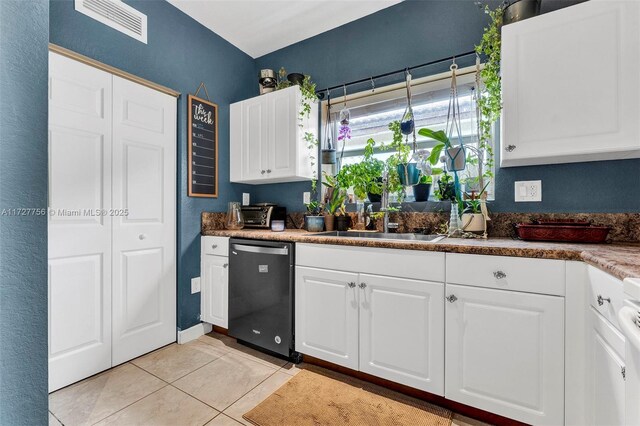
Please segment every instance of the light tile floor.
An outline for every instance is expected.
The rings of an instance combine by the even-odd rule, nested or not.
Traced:
[[[168,426],[199,425],[216,426],[249,425],[242,417],[301,370],[290,363],[241,345],[233,339],[223,335],[212,333],[183,345],[172,344],[75,384],[52,393],[49,397],[49,426],[102,425],[149,425]],[[486,424],[455,414],[453,426],[483,426]]]

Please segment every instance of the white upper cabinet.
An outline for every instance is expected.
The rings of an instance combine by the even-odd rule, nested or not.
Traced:
[[[502,30],[502,72],[503,108],[501,143],[501,167],[631,158],[640,158],[640,43],[640,3],[633,1],[615,1],[593,0],[506,26]]]
[[[300,181],[312,179],[317,150],[305,140],[305,133],[311,133],[316,140],[318,132],[317,116],[318,110],[317,102],[312,104],[309,116],[302,114],[302,95],[298,85],[232,104],[230,109],[231,137],[230,164],[230,178],[232,182],[256,184]]]

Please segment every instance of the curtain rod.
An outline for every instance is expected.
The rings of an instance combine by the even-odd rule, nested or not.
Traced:
[[[337,89],[362,83],[389,76],[395,74],[420,68],[444,62],[452,61],[457,58],[465,57],[476,53],[476,50],[444,58],[414,66],[381,74],[374,76],[361,79],[338,85],[319,90],[315,90],[319,98],[323,100],[325,93]]]

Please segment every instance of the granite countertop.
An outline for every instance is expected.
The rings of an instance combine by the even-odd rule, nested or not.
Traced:
[[[208,230],[202,235],[234,237],[278,241],[371,247],[433,251],[456,253],[476,254],[584,261],[615,276],[620,279],[640,277],[640,244],[582,244],[521,241],[507,238],[471,239],[446,239],[436,242],[412,241],[320,236],[303,230],[289,229],[282,232],[273,232],[269,230],[255,230]]]

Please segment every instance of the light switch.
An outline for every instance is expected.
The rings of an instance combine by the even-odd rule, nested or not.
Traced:
[[[243,206],[247,206],[250,205],[250,194],[248,193],[243,193],[242,196],[242,204]]]
[[[200,277],[196,277],[191,279],[191,294],[199,293],[201,290],[201,282]]]
[[[515,202],[542,202],[542,183],[541,179],[536,181],[518,181],[514,183],[515,189]]]

